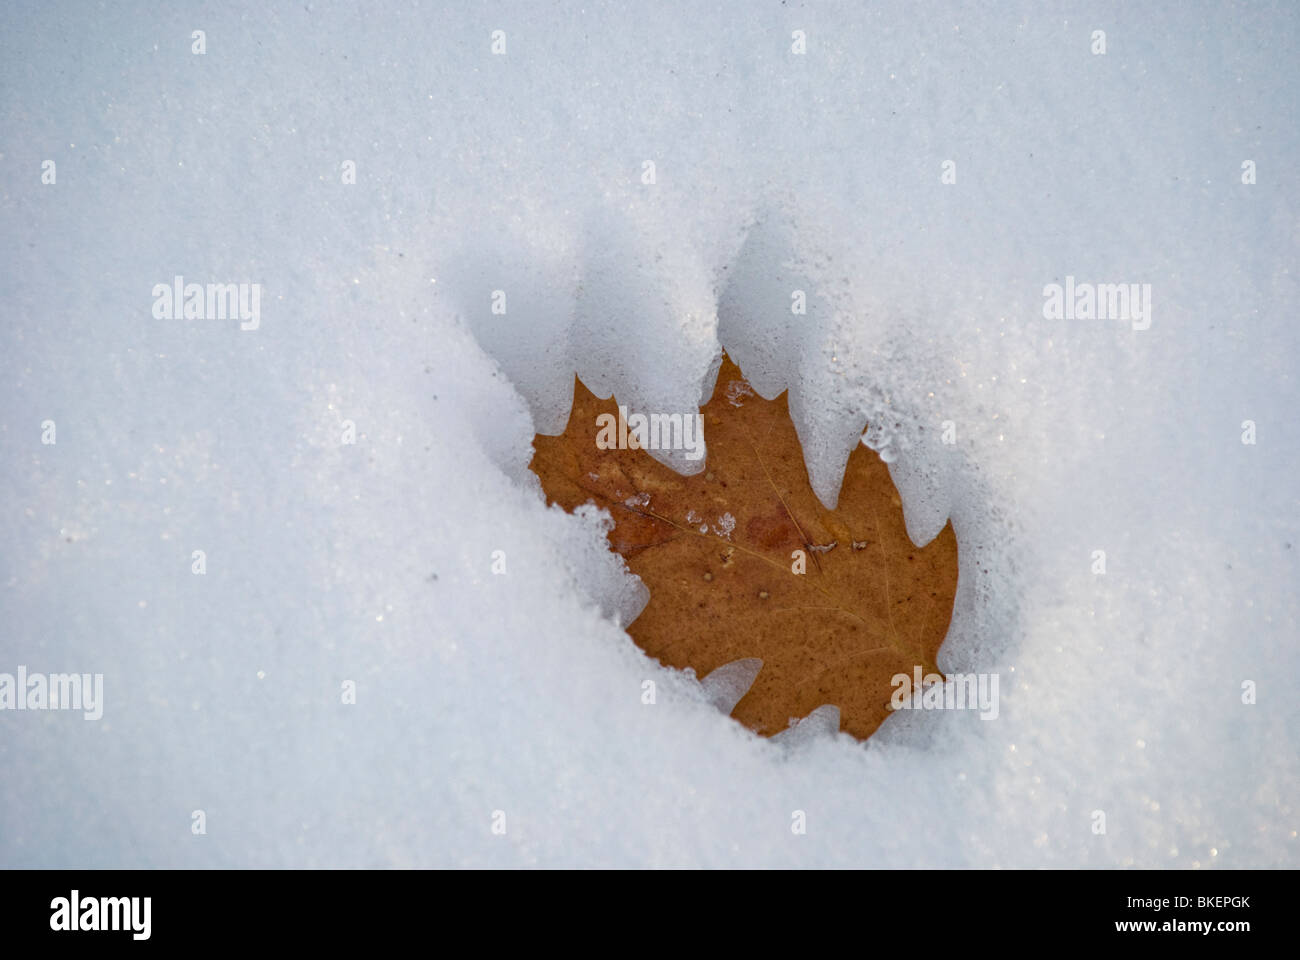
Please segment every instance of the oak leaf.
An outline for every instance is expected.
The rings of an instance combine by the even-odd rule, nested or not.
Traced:
[[[822,705],[838,706],[843,730],[865,740],[888,716],[895,674],[912,675],[914,665],[931,674],[951,616],[957,581],[957,544],[950,523],[923,549],[907,537],[900,500],[884,462],[861,444],[850,455],[837,508],[828,511],[812,491],[785,393],[770,402],[754,393],[734,363],[724,356],[712,398],[701,410],[708,447],[704,471],[684,477],[640,449],[601,449],[597,444],[602,414],[620,416],[616,399],[599,400],[576,379],[573,409],[564,434],[536,437],[532,463],[549,501],[570,511],[590,501],[609,510],[615,522],[608,541],[649,588],[650,602],[627,630],[636,644],[668,666],[694,669],[699,676],[742,658],[760,658],[763,664],[753,685],[731,712],[738,721],[762,735],[775,735]]]

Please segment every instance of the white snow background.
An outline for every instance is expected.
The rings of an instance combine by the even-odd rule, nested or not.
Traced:
[[[1298,446],[1297,7],[1289,3],[317,3],[307,3],[7,3],[0,14],[0,671],[103,672],[104,718],[60,711],[0,713],[0,866],[1296,866]],[[951,516],[962,552],[959,596],[941,667],[1001,674],[1001,711],[897,714],[865,745],[841,734],[786,748],[757,738],[710,706],[695,679],[648,660],[621,631],[646,594],[605,545],[601,516],[549,510],[527,466],[533,432],[563,429],[574,376],[638,409],[688,409],[710,394],[722,346],[768,397],[788,387],[815,490],[829,504],[866,421],[895,474],[913,538],[925,543]],[[262,283],[261,322],[153,319],[151,288],[180,274],[188,281]],[[1044,285],[1150,282],[1153,323],[1043,319]],[[808,315],[791,315],[791,290],[807,291]],[[492,290],[507,291],[506,315],[490,313]]]

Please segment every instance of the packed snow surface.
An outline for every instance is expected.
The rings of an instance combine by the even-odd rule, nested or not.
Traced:
[[[6,314],[0,381],[0,672],[103,674],[103,717],[62,710],[0,711],[0,866],[1295,866],[1298,858],[1297,451],[1297,77],[1300,13],[1292,3],[1087,4],[583,3],[312,3],[6,5],[0,16],[0,278]],[[645,657],[623,633],[647,594],[606,546],[607,515],[549,509],[527,465],[533,433],[563,430],[576,374],[595,392],[641,410],[692,412],[711,394],[724,347],[764,398],[787,389],[815,492],[833,506],[849,450],[864,441],[891,466],[913,540],[926,543],[951,519],[961,546],[959,596],[939,667],[1000,676],[1000,712],[900,711],[866,745],[834,732],[838,713],[822,709],[771,743],[722,715],[757,667],[751,660],[704,683]],[[1047,287],[1150,284],[1146,317],[1049,316]],[[178,276],[187,284],[258,284],[258,315],[186,316],[157,302]],[[653,454],[692,474],[706,465],[662,449]]]

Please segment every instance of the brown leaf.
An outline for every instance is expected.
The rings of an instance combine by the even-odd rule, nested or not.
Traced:
[[[752,393],[736,365],[724,356],[713,398],[702,409],[708,448],[706,470],[688,478],[659,463],[643,450],[597,448],[597,416],[606,413],[618,416],[616,399],[600,401],[578,381],[567,430],[558,437],[537,436],[532,464],[550,501],[570,510],[589,501],[608,509],[615,522],[609,541],[650,589],[650,602],[627,632],[646,652],[673,668],[693,667],[700,676],[739,658],[758,657],[764,662],[756,681],[731,714],[760,734],[773,735],[825,703],[840,707],[843,729],[861,739],[870,735],[889,714],[893,675],[912,672],[914,664],[936,673],[935,660],[949,623],[957,582],[957,545],[950,523],[925,549],[915,547],[906,534],[900,500],[884,463],[861,444],[850,455],[837,510],[826,510],[811,489],[785,394],[769,402]],[[807,572],[795,573],[800,550]]]

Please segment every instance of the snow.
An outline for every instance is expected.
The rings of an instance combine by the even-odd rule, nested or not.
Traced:
[[[1164,8],[1029,3],[902,6],[662,3],[650,19],[619,5],[312,4],[5,9],[0,36],[0,282],[11,318],[0,362],[0,671],[103,673],[103,714],[0,711],[0,866],[1295,866],[1300,745],[1297,667],[1296,183],[1297,12],[1286,3]],[[744,671],[702,683],[647,659],[623,633],[648,596],[605,545],[606,516],[549,510],[527,465],[533,433],[563,430],[576,372],[595,393],[643,411],[692,412],[712,391],[723,346],[765,398],[787,389],[815,492],[831,506],[848,453],[863,438],[889,462],[913,540],[924,544],[951,518],[962,550],[959,594],[940,668],[1000,675],[1000,711],[900,711],[864,746],[816,712],[772,744],[717,712]],[[151,289],[179,275],[191,282],[260,284],[258,329],[231,319],[155,319]],[[1043,317],[1045,286],[1149,282],[1152,323]],[[706,466],[667,449],[651,453],[688,474]]]

